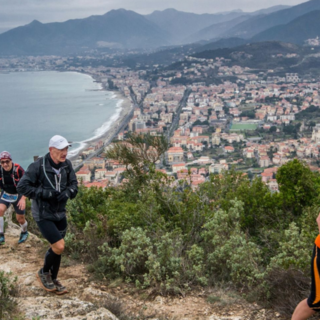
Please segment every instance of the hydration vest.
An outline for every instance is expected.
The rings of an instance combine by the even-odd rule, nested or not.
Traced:
[[[18,164],[13,163],[13,171],[11,175],[13,182],[13,183],[16,188],[18,181],[19,183],[21,176],[20,178],[19,173],[20,165]],[[7,185],[6,184],[4,179],[3,168],[1,165],[1,178],[3,186]]]

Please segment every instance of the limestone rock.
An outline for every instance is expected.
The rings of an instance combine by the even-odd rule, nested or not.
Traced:
[[[104,308],[99,308],[98,310],[90,312],[91,313],[87,314],[87,320],[117,320],[119,319],[108,310]]]

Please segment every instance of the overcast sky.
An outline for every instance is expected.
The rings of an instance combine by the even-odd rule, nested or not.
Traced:
[[[229,11],[239,9],[250,12],[277,5],[296,5],[307,1],[305,0],[205,0],[0,0],[0,33],[18,26],[25,25],[36,19],[43,23],[52,22],[61,22],[69,19],[84,18],[93,15],[101,15],[113,9],[123,8],[128,10],[132,10],[141,14],[147,14],[157,10],[163,10],[169,8],[174,8],[180,11],[199,13],[213,13]]]

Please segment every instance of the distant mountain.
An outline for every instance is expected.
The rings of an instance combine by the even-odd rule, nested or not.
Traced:
[[[221,34],[232,28],[234,26],[252,17],[251,16],[251,15],[246,14],[248,15],[243,15],[232,20],[215,24],[210,25],[210,26],[200,30],[183,40],[184,43],[190,43],[195,42],[201,40],[208,40],[216,38],[219,38]]]
[[[291,6],[283,5],[278,5],[276,6],[275,6],[265,9],[258,10],[252,13],[252,15],[271,14],[269,13],[271,13],[279,11],[285,9],[291,8]]]
[[[220,35],[223,37],[237,37],[250,38],[259,33],[263,31],[278,25],[286,24],[300,16],[312,11],[320,10],[320,0],[310,0],[310,1],[282,10],[265,15],[261,15],[255,16],[235,26],[226,32]]]
[[[232,28],[237,25],[255,16],[260,16],[263,14],[267,14],[271,13],[288,8],[290,8],[290,6],[279,5],[249,13],[242,12],[242,15],[239,16],[230,20],[218,23],[215,23],[194,33],[183,41],[185,43],[190,43],[198,41],[203,39],[207,40],[221,37],[221,35],[225,33]]]
[[[27,25],[10,30],[0,35],[0,54],[5,55],[20,55],[31,54],[35,55],[48,54],[64,54],[82,52],[80,51],[102,47],[143,48],[156,47],[169,44],[168,41],[169,35],[143,16],[132,11],[128,11],[123,9],[113,10],[101,16],[93,16],[83,19],[69,20],[62,23],[51,23],[43,24],[38,21],[34,21]]]
[[[150,14],[145,16],[148,20],[156,24],[160,28],[166,31],[172,35],[172,39],[176,42],[178,42],[196,32],[213,24],[219,23],[232,20],[246,14],[241,11],[235,11],[218,14],[197,14],[179,11],[174,9],[167,9],[162,11],[155,11]]]
[[[303,44],[305,40],[316,37],[320,35],[320,10],[316,10],[299,17],[287,24],[274,27],[266,30],[258,34],[251,39],[251,41],[264,41],[273,40],[284,41],[299,44]]]

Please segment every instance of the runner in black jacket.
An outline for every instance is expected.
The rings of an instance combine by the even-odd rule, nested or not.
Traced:
[[[0,152],[0,187],[1,191],[0,196],[0,245],[5,244],[4,227],[4,214],[8,207],[12,204],[16,213],[16,218],[21,227],[21,232],[18,244],[26,241],[28,237],[28,233],[27,228],[28,224],[25,218],[25,204],[26,206],[25,198],[22,194],[18,194],[17,188],[16,187],[24,172],[23,168],[20,165],[13,163],[12,158],[10,153],[6,151]]]
[[[67,289],[63,286],[57,278],[60,266],[61,256],[65,246],[64,239],[67,230],[66,205],[68,199],[73,199],[77,193],[77,181],[75,173],[70,162],[66,157],[70,145],[64,137],[57,135],[50,139],[49,146],[49,153],[31,164],[18,184],[17,188],[20,193],[32,199],[32,214],[43,236],[48,240],[51,245],[45,256],[44,266],[39,271],[37,275],[43,288],[48,291],[54,291],[58,294],[66,293]]]

